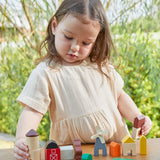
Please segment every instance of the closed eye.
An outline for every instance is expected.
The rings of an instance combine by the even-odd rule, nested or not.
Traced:
[[[71,40],[74,38],[64,35],[66,39]]]
[[[82,42],[83,45],[87,45],[85,46],[92,44],[90,43]]]

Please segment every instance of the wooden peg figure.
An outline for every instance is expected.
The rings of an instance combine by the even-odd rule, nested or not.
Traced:
[[[39,135],[35,130],[31,129],[30,131],[26,133],[26,142],[28,146],[29,150],[30,156],[29,160],[40,160],[40,154],[39,139]]]
[[[97,133],[90,138],[92,139],[96,139],[94,150],[94,156],[99,156],[99,149],[102,149],[102,155],[105,156],[107,155],[106,143],[105,142],[104,135],[109,132],[106,130],[107,131],[103,131],[100,129],[99,128],[97,125],[96,128]]]

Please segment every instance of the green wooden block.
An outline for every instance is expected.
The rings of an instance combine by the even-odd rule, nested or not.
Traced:
[[[81,160],[92,160],[92,155],[90,154],[83,154],[81,158]]]

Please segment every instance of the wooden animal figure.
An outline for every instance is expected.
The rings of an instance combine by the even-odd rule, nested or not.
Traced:
[[[102,155],[105,156],[107,155],[107,150],[105,141],[104,136],[107,132],[108,133],[107,129],[106,131],[103,131],[100,129],[99,128],[97,125],[96,128],[97,133],[90,138],[92,139],[96,139],[94,150],[94,156],[99,156],[99,150],[102,149]]]
[[[54,140],[51,140],[47,142],[45,152],[45,160],[61,160],[60,151],[60,149],[57,144]]]
[[[145,121],[145,116],[143,115],[139,115],[141,116],[137,116],[134,120],[134,122],[132,130],[132,138],[135,139],[139,138],[141,134],[141,128]]]
[[[73,143],[75,154],[75,159],[77,160],[81,160],[82,154],[82,152],[81,143],[79,139],[75,139]]]
[[[120,149],[120,145],[117,143],[112,141],[109,146],[110,150],[110,155],[115,157],[119,157],[121,154]]]
[[[147,141],[145,136],[143,134],[140,138],[140,154],[142,155],[146,155],[147,153]]]
[[[122,139],[122,151],[124,156],[132,155],[136,155],[136,144],[134,140],[128,135]]]
[[[92,160],[92,155],[90,154],[85,153],[84,155],[83,153],[81,160]]]
[[[74,159],[73,152],[73,146],[71,145],[67,146],[60,146],[61,156],[61,160],[70,160]]]
[[[39,139],[39,134],[33,129],[31,129],[31,130],[27,132],[25,136],[26,136],[26,142],[28,146],[30,155],[30,159],[33,160],[40,160],[40,154]]]

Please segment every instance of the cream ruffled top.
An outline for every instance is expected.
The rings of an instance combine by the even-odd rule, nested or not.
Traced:
[[[95,126],[99,126],[102,130],[106,130],[110,131],[105,135],[105,139],[108,143],[113,140],[118,142],[129,133],[126,124],[119,111],[117,107],[117,92],[120,92],[123,86],[123,81],[120,76],[111,65],[110,70],[109,74],[113,81],[114,87],[111,87],[108,79],[99,72],[96,66],[91,64],[87,61],[83,61],[80,65],[70,66],[55,65],[54,69],[48,66],[45,62],[41,62],[32,72],[23,90],[17,99],[24,107],[26,105],[44,114],[46,113],[49,108],[51,123],[50,138],[56,141],[60,145],[71,144],[75,138],[79,138],[82,143],[91,143],[96,141],[91,139],[91,136],[95,134],[96,130]]]

